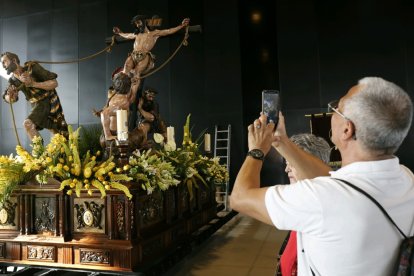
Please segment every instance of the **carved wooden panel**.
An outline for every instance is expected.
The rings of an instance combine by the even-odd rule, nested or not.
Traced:
[[[4,242],[0,243],[0,258],[5,258],[6,256],[6,243],[2,243]]]
[[[105,203],[103,199],[99,199],[95,198],[91,199],[79,198],[74,198],[74,210],[73,212],[74,216],[73,218],[74,232],[102,233],[105,233],[105,224],[106,220],[105,215]]]
[[[139,211],[141,221],[140,222],[141,227],[144,228],[152,225],[163,220],[164,218],[164,205],[163,196],[161,192],[155,192],[151,194],[141,198],[140,207],[141,207]]]
[[[53,246],[45,246],[31,245],[27,245],[27,260],[44,261],[55,261],[56,253],[56,248]]]
[[[17,230],[17,210],[18,206],[17,202],[17,198],[13,197],[8,200],[6,200],[0,208],[0,230],[3,229]]]
[[[36,196],[35,200],[34,221],[34,228],[37,233],[50,232],[54,232],[56,229],[56,197],[44,197]]]
[[[109,265],[110,263],[110,250],[100,249],[90,249],[80,248],[80,263],[83,264],[96,264]]]
[[[119,197],[115,204],[115,213],[117,225],[117,230],[119,234],[121,237],[125,237],[125,200],[119,199]]]
[[[63,247],[58,247],[58,261],[59,263],[68,264],[72,264],[73,262],[73,250],[72,246],[61,246]]]

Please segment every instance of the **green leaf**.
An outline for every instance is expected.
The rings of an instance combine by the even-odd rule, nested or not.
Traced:
[[[130,201],[132,197],[132,195],[129,190],[126,186],[117,182],[110,182],[111,187],[119,190],[123,191],[128,198]]]
[[[190,200],[194,199],[193,198],[193,192],[192,185],[192,181],[191,179],[187,179],[186,184],[187,184],[187,188],[189,192],[190,196]]]
[[[80,193],[83,186],[82,182],[79,181],[76,183],[75,192],[78,198],[79,196],[80,198]]]
[[[107,195],[106,194],[105,188],[101,182],[95,179],[93,180],[92,180],[91,184],[95,187],[100,190],[101,194],[101,198],[103,198]]]
[[[66,187],[64,186],[69,186],[72,180],[70,179],[65,179],[67,180],[62,181],[59,189],[58,190],[60,191],[64,189]]]

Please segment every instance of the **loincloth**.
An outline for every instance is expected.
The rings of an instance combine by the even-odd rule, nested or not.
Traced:
[[[150,67],[155,61],[155,55],[150,52],[133,51],[130,55],[131,55],[132,61],[134,61],[134,67],[138,65],[137,64],[144,60],[148,55],[150,59],[149,62]]]
[[[28,117],[36,126],[38,130],[44,129],[51,129],[59,131],[63,131],[67,130],[67,124],[65,120],[64,114],[61,106],[60,101],[55,91],[51,91],[47,97],[32,102],[33,108],[31,112]]]

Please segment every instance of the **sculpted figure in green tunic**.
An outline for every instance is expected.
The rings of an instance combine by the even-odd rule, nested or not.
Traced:
[[[45,69],[36,62],[26,62],[22,68],[19,58],[16,54],[9,52],[1,53],[1,59],[2,65],[8,74],[12,74],[9,80],[9,85],[3,95],[3,99],[7,102],[14,102],[18,100],[18,92],[22,91],[25,96],[27,101],[31,102],[33,108],[30,114],[24,122],[24,127],[30,139],[40,135],[38,131],[44,129],[48,129],[54,133],[60,133],[67,136],[67,126],[59,98],[55,89],[58,85],[56,78],[57,74],[51,72]]]

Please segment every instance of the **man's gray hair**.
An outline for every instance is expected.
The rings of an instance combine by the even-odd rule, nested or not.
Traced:
[[[331,149],[328,143],[324,138],[313,135],[315,134],[305,133],[300,133],[302,134],[297,134],[290,137],[290,140],[303,150],[317,157],[327,164],[330,160]]]
[[[343,112],[355,125],[355,133],[356,137],[367,150],[387,154],[393,154],[396,152],[406,136],[410,128],[413,114],[413,105],[409,96],[405,91],[395,84],[378,77],[367,77],[359,80],[360,91],[345,100]]]

